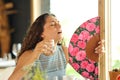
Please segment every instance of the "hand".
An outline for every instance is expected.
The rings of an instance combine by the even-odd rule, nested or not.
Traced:
[[[54,44],[52,40],[44,40],[38,43],[37,44],[34,50],[34,53],[39,54],[43,53],[44,55],[48,56],[53,54],[54,50],[53,46],[54,48],[53,44]]]
[[[95,48],[95,53],[100,54],[105,52],[104,44],[104,40],[101,40],[101,41],[97,43],[99,44],[98,47]]]

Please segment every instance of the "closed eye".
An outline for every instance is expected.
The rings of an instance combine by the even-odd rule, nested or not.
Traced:
[[[50,25],[51,26],[55,26],[59,25],[59,21],[55,22],[56,21],[52,21]]]
[[[56,24],[53,20],[50,25],[51,26],[55,26]]]

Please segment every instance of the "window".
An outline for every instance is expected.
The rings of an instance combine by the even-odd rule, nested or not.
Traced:
[[[87,0],[76,0],[78,1],[70,0],[51,0],[50,3],[50,12],[54,13],[60,21],[61,22],[64,34],[64,36],[68,38],[68,40],[69,40],[74,32],[81,24],[89,19],[93,18],[94,17],[98,16],[98,3],[97,5],[98,1],[96,0],[91,0],[93,1]]]
[[[120,21],[119,23],[120,14],[120,10],[116,9],[119,7],[120,7],[119,2],[120,4],[120,1],[119,0],[117,1],[111,0],[111,46],[112,60],[112,68],[120,68],[120,37],[118,37],[120,33],[120,27],[119,25]]]

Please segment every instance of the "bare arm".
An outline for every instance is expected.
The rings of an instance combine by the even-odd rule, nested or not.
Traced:
[[[43,41],[41,42],[39,42],[36,46],[34,50],[30,50],[23,53],[18,60],[16,67],[14,71],[10,77],[9,76],[9,80],[19,80],[29,71],[27,70],[22,69],[24,68],[24,67],[29,65],[33,63],[40,55],[42,53],[46,51],[48,52],[44,53],[44,54],[48,56],[51,55],[51,51],[53,50],[50,49],[45,47],[46,45],[48,45],[46,46],[51,48],[52,44],[49,43],[51,42],[47,42],[47,43]]]
[[[21,80],[23,76],[27,73],[27,70],[24,70],[23,67],[28,65],[32,63],[36,60],[36,56],[38,56],[34,54],[34,56],[32,52],[33,51],[27,51],[22,55],[21,56],[18,60],[16,67],[14,71],[11,75],[8,80]]]

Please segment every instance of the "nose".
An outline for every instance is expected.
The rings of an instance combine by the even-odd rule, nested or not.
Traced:
[[[58,28],[61,28],[61,24],[59,22],[57,25]]]
[[[59,28],[61,28],[61,26],[62,25],[58,24]]]

